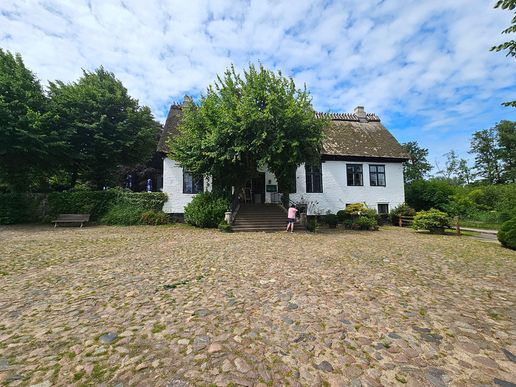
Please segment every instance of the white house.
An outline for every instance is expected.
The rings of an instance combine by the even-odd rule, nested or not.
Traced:
[[[296,173],[296,191],[289,196],[291,201],[306,206],[308,215],[323,214],[329,211],[335,213],[350,203],[363,202],[370,208],[376,209],[380,214],[387,213],[396,206],[404,202],[404,184],[402,163],[407,160],[408,156],[394,137],[381,123],[377,115],[365,112],[363,107],[358,106],[352,114],[316,113],[329,115],[331,122],[324,130],[324,137],[320,165],[300,165]],[[181,117],[181,105],[173,104],[170,109],[158,149],[163,155],[163,191],[168,194],[168,200],[163,207],[164,212],[180,215],[184,212],[184,208],[196,193],[205,190],[210,190],[210,179],[195,180],[174,161],[167,157],[166,140],[175,134]],[[279,202],[281,197],[275,176],[263,165],[257,177],[250,179],[243,196],[254,203],[272,203]]]

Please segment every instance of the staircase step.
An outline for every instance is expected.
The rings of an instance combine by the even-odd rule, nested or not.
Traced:
[[[276,204],[242,204],[232,226],[233,231],[240,232],[273,232],[284,231],[287,223],[287,215],[285,211]]]

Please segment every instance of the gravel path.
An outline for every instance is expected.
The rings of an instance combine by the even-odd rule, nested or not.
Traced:
[[[494,385],[506,382],[516,383],[515,335],[516,253],[500,246],[465,237],[421,235],[409,229],[385,228],[378,232],[325,231],[319,234],[255,233],[229,234],[180,226],[162,227],[88,227],[84,228],[4,227],[0,232],[0,385],[157,385],[161,386],[216,385],[289,385],[375,386],[383,385],[434,386]]]

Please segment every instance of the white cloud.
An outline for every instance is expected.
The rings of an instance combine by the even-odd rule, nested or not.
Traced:
[[[163,121],[171,101],[180,100],[185,93],[197,95],[233,62],[238,69],[257,61],[293,77],[301,88],[304,81],[312,94],[315,107],[320,110],[349,111],[359,104],[377,113],[401,141],[416,140],[438,154],[444,146],[455,147],[464,155],[470,132],[491,126],[501,119],[515,119],[515,111],[500,107],[501,102],[514,98],[516,79],[514,59],[488,50],[505,38],[499,33],[510,24],[511,12],[493,9],[491,3],[483,0],[459,0],[452,2],[439,2],[431,0],[391,1],[260,1],[206,0],[202,1],[132,0],[104,0],[76,1],[40,0],[24,1],[4,0],[0,6],[0,47],[21,53],[26,63],[43,81],[54,80],[73,81],[81,75],[81,67],[90,70],[102,65],[116,74],[140,103],[149,105],[158,119]],[[463,139],[457,143],[449,142],[454,137]]]

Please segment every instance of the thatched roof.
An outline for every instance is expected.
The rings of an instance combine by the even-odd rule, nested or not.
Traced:
[[[362,107],[357,107],[354,113],[316,113],[317,116],[325,116],[330,118],[330,123],[324,130],[324,138],[322,150],[322,156],[327,159],[364,158],[383,158],[399,161],[405,160],[409,158],[395,138],[381,123],[379,117],[371,113],[365,113]],[[176,134],[181,115],[182,104],[172,104],[158,146],[158,152],[168,153],[166,142],[171,136]]]
[[[179,124],[182,112],[182,105],[175,103],[171,105],[164,127],[160,138],[158,143],[157,152],[168,153],[169,150],[166,141],[174,135],[178,133],[177,129]]]
[[[358,158],[384,158],[400,160],[407,160],[409,156],[394,137],[381,123],[379,117],[374,114],[367,114],[359,109],[357,114],[339,114],[331,113],[325,115],[330,117],[331,122],[324,130],[325,137],[323,143],[322,154],[326,159],[335,158],[357,157]],[[318,113],[321,116],[325,114]]]

